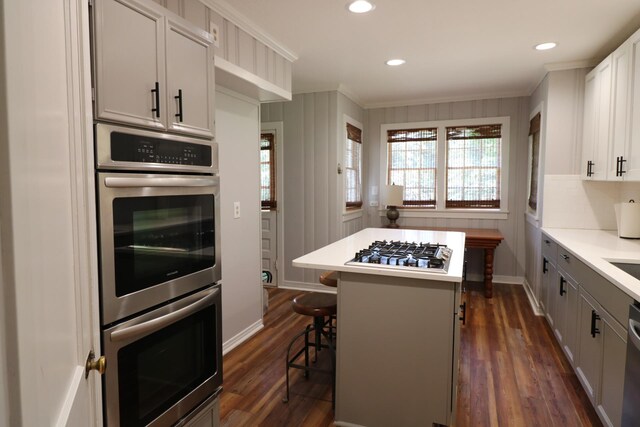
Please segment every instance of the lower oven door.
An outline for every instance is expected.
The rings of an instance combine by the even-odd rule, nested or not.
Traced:
[[[213,176],[118,173],[101,173],[97,174],[99,202],[100,259],[102,315],[102,322],[105,326],[204,287],[221,279],[219,216],[219,177]]]
[[[221,291],[218,284],[123,323],[103,331],[103,347],[108,365],[104,378],[105,426],[158,426],[172,425],[218,391],[222,383]]]

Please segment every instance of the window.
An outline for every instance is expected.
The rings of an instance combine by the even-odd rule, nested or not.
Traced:
[[[447,127],[447,155],[446,208],[483,208],[500,209],[501,129],[501,124],[491,124],[491,125]]]
[[[381,148],[388,153],[381,160],[381,166],[385,172],[380,186],[392,184],[404,186],[404,208],[413,208],[404,215],[415,216],[506,219],[508,205],[506,200],[508,171],[509,117],[496,117],[408,123],[386,124],[381,125]]]
[[[346,134],[344,171],[345,175],[345,203],[347,209],[354,209],[362,207],[362,194],[361,175],[362,153],[362,130],[348,123],[346,125]]]
[[[387,131],[388,161],[388,184],[404,185],[404,206],[435,208],[436,204],[436,176],[437,154],[437,128],[417,128],[415,129],[400,129]]]
[[[260,148],[260,161],[261,183],[260,191],[261,195],[261,207],[264,209],[276,209],[276,203],[275,160],[275,137],[274,133],[266,132],[268,133],[261,133]]]

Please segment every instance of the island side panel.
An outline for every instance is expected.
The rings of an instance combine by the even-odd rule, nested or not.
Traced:
[[[459,287],[458,283],[401,278],[341,272],[338,290],[338,325],[336,403],[336,425],[361,425],[370,427],[395,425],[410,426],[424,426],[433,423],[450,424],[454,399],[453,367],[458,365],[454,359],[454,323],[457,319],[456,297]]]

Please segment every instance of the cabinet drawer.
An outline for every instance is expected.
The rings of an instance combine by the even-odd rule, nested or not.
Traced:
[[[557,253],[557,268],[567,274],[572,278],[577,280],[576,274],[576,270],[580,268],[579,264],[584,264],[580,261],[572,254],[564,248],[562,246],[558,246]]]
[[[574,277],[584,289],[596,299],[601,306],[613,316],[626,330],[628,321],[628,316],[629,306],[633,303],[633,299],[613,284],[585,264],[574,258],[572,260],[575,273]]]
[[[557,243],[550,238],[550,237],[543,233],[541,239],[541,248],[543,256],[550,262],[555,264],[557,256],[558,251],[558,247]]]

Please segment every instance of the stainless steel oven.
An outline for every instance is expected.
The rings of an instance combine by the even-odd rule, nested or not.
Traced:
[[[103,350],[109,365],[104,377],[105,408],[106,426],[162,426],[174,424],[205,400],[214,396],[220,389],[222,381],[221,322],[221,298],[220,285],[214,285],[127,321],[103,330]]]
[[[97,181],[99,222],[102,324],[108,325],[206,286],[221,279],[220,256],[219,210],[220,194],[219,176],[194,173],[217,170],[213,162],[217,160],[213,143],[181,137],[168,137],[163,134],[98,124],[96,134],[98,161]]]
[[[217,145],[212,141],[99,123],[95,127],[100,276],[100,299],[103,349],[108,365],[103,379],[105,424],[109,426],[166,426],[182,422],[198,408],[216,397],[222,383],[221,288],[220,213],[220,182],[217,173]]]

